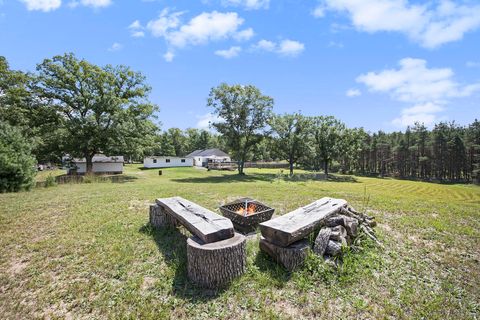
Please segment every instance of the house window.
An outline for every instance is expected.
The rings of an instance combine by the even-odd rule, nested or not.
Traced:
[[[181,162],[184,163],[185,163],[185,159],[181,159]]]
[[[153,159],[153,163],[157,163],[157,159]]]
[[[166,159],[166,163],[170,163],[170,159]]]

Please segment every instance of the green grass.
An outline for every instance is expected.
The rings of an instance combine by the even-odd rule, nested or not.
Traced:
[[[480,187],[468,185],[446,185],[398,180],[339,176],[335,181],[318,181],[306,175],[291,179],[281,174],[279,170],[250,169],[244,178],[229,172],[210,172],[189,168],[165,169],[160,177],[157,170],[142,170],[137,166],[126,166],[125,180],[119,183],[105,182],[59,185],[16,194],[0,194],[0,318],[119,318],[282,319],[318,318],[475,319],[480,316]],[[186,279],[185,231],[166,230],[154,231],[148,225],[148,204],[158,197],[181,196],[215,211],[219,205],[239,197],[249,196],[273,206],[278,214],[283,214],[325,196],[344,198],[358,210],[363,210],[365,189],[370,198],[367,209],[379,221],[378,234],[385,247],[381,249],[367,243],[360,252],[347,252],[342,267],[334,269],[312,254],[302,269],[289,274],[258,250],[258,240],[250,240],[247,246],[248,256],[247,273],[224,290],[214,291],[197,288]]]

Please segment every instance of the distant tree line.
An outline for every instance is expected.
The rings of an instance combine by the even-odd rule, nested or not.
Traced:
[[[367,132],[361,128],[349,128],[339,120],[329,116],[304,116],[300,112],[279,115],[273,113],[274,100],[252,85],[233,85],[223,84],[211,89],[206,105],[219,120],[210,124],[216,133],[207,130],[170,128],[162,132],[155,120],[158,107],[148,100],[150,89],[143,75],[125,66],[98,66],[77,58],[71,53],[42,61],[33,74],[11,69],[6,59],[0,56],[0,192],[27,189],[33,185],[35,173],[34,163],[57,162],[66,154],[87,159],[87,173],[92,171],[92,156],[97,153],[124,155],[128,161],[141,161],[144,156],[155,155],[184,156],[197,149],[219,148],[230,153],[238,163],[238,170],[242,175],[245,161],[287,161],[292,175],[297,167],[313,170],[323,170],[326,174],[332,172],[444,181],[480,182],[480,124],[478,120],[465,127],[452,123],[440,122],[431,131],[419,123],[403,132]]]

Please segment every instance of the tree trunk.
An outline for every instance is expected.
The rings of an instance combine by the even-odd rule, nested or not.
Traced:
[[[324,160],[324,170],[326,178],[328,179],[328,160]]]
[[[281,263],[288,271],[291,271],[298,267],[302,266],[307,256],[310,249],[309,242],[305,239],[296,242],[286,247],[279,246],[275,244],[271,243],[267,240],[265,238],[261,237],[259,245],[261,250],[266,253],[274,259],[277,263]]]
[[[86,165],[86,174],[91,174],[93,171],[93,163],[92,158],[93,160],[93,155],[91,153],[87,152],[85,153]]]
[[[238,173],[239,175],[243,175],[243,168],[244,164],[243,160],[239,160],[238,163]]]
[[[290,176],[294,175],[293,174],[294,168],[294,163],[293,159],[290,159],[289,162]]]
[[[202,240],[196,236],[190,237],[187,241],[187,262],[188,276],[190,280],[203,287],[210,288],[214,288],[223,287],[236,277],[238,277],[246,271],[246,237],[236,232],[234,237],[224,240],[206,244]]]

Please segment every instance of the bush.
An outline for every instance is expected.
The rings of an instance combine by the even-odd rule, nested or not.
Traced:
[[[9,124],[0,121],[0,192],[15,192],[20,190],[29,189],[34,185],[34,180],[36,172],[36,168],[35,167],[36,161],[31,152],[31,143],[24,137],[19,129],[11,126]]]
[[[57,184],[55,178],[52,174],[49,174],[46,178],[45,183],[45,187],[52,187],[56,185]]]

